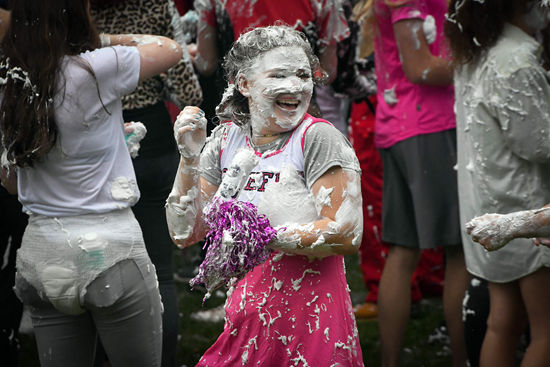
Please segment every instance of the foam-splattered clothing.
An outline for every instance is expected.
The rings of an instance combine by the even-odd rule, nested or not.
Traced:
[[[112,46],[85,52],[77,56],[68,56],[63,60],[62,71],[65,80],[64,93],[56,95],[55,117],[59,135],[56,145],[44,158],[30,167],[18,168],[18,195],[25,211],[31,213],[17,257],[17,272],[60,310],[72,314],[85,312],[81,306],[88,285],[101,273],[120,261],[127,259],[139,259],[149,261],[144,245],[140,227],[129,209],[140,197],[129,153],[124,141],[121,96],[132,91],[137,86],[140,67],[139,51],[134,47]],[[94,71],[93,75],[81,65],[84,61]]]
[[[58,136],[57,143],[42,160],[34,163],[33,167],[18,168],[18,194],[25,211],[47,216],[74,216],[91,213],[102,213],[127,208],[136,203],[140,195],[130,157],[124,138],[121,97],[134,90],[138,82],[140,66],[140,57],[137,48],[117,45],[88,51],[76,56],[66,56],[61,64],[65,83],[63,93],[58,93],[55,98],[56,107],[55,114]],[[84,67],[83,63],[89,66],[93,74]]]
[[[320,260],[309,262],[306,257],[283,255],[279,261],[275,255],[265,263],[257,267],[235,286],[226,303],[226,322],[224,330],[216,342],[204,355],[198,365],[203,366],[288,366],[292,365],[303,366],[363,366],[362,356],[350,299],[347,288],[342,256],[333,256]]]
[[[550,85],[545,71],[540,64],[541,46],[535,39],[517,27],[507,23],[498,41],[477,63],[461,69],[455,74],[457,125],[458,175],[461,225],[465,258],[468,271],[477,276],[493,282],[509,282],[532,273],[541,267],[550,265],[550,248],[533,245],[531,239],[515,239],[498,251],[488,252],[465,233],[465,223],[477,216],[487,213],[508,213],[533,208],[539,208],[550,202],[550,106]]]
[[[224,330],[216,342],[204,355],[198,366],[332,366],[363,366],[363,360],[345,274],[343,256],[332,256],[321,259],[311,260],[304,256],[285,254],[276,252],[263,264],[258,266],[230,289],[225,307],[226,319]],[[238,199],[256,202],[260,212],[266,214],[273,226],[288,223],[308,223],[318,218],[313,197],[309,189],[315,180],[333,165],[359,172],[357,160],[349,143],[333,126],[322,120],[306,115],[304,121],[293,131],[281,137],[254,169]],[[232,153],[249,143],[241,129],[232,124],[223,126],[214,132],[214,137],[207,145],[201,159],[201,174],[207,179],[217,171],[221,180],[221,173],[231,162]],[[310,162],[311,155],[317,157],[319,150],[332,152],[329,159]],[[317,177],[312,180],[307,179],[310,174]],[[320,170],[316,162],[323,166]]]
[[[407,78],[403,70],[400,57],[393,30],[394,24],[400,21],[415,19],[423,22],[424,32],[427,36],[430,52],[436,56],[444,56],[448,54],[443,29],[447,4],[445,0],[412,0],[399,7],[390,7],[382,0],[375,0],[376,23],[375,32],[375,58],[377,81],[377,99],[375,143],[379,148],[389,148],[398,142],[418,135],[438,132],[454,128],[455,120],[453,109],[454,98],[452,85],[446,86],[433,86],[411,83]]]

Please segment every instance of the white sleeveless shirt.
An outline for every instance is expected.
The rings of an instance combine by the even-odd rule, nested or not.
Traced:
[[[288,138],[284,145],[278,150],[261,153],[254,150],[260,161],[252,171],[246,183],[239,194],[238,199],[242,201],[250,202],[257,206],[260,212],[267,215],[272,225],[280,225],[286,223],[294,223],[314,219],[318,217],[312,194],[306,185],[304,174],[304,139],[306,131],[315,123],[324,123],[331,124],[328,121],[307,116]],[[239,150],[245,148],[254,149],[248,138],[238,126],[231,124],[227,129],[223,138],[222,147],[220,154],[220,165],[222,172],[222,177],[230,166],[233,158]]]

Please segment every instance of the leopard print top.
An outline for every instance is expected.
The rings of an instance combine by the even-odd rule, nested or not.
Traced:
[[[187,105],[199,105],[202,101],[202,91],[196,75],[194,71],[190,57],[186,50],[183,34],[181,19],[175,5],[172,0],[126,0],[115,2],[111,5],[103,6],[92,6],[91,13],[99,32],[113,34],[148,34],[165,36],[179,42],[183,49],[184,54],[180,62],[163,74],[141,81],[134,92],[123,97],[122,101],[124,110],[140,108],[155,104],[164,100],[169,100],[173,102],[181,109]]]

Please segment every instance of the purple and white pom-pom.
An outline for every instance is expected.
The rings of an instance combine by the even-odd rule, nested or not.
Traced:
[[[226,284],[233,278],[242,279],[244,275],[258,265],[266,261],[270,254],[267,244],[277,235],[276,230],[271,226],[266,216],[258,213],[256,206],[251,203],[231,199],[227,200],[217,197],[208,208],[205,213],[205,222],[210,229],[206,237],[207,252],[204,260],[199,268],[199,273],[189,282],[192,287],[198,284],[204,284],[207,290],[203,302],[210,297],[212,291]]]

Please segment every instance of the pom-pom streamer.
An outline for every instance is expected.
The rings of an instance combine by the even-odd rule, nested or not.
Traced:
[[[212,291],[226,284],[233,278],[241,279],[248,272],[258,265],[266,261],[270,253],[267,245],[277,234],[276,230],[270,225],[269,221],[265,215],[258,214],[256,206],[250,203],[232,199],[226,200],[216,196],[205,212],[205,221],[210,229],[206,237],[205,247],[207,251],[204,260],[199,268],[199,273],[189,282],[192,287],[202,283],[208,289],[203,302],[210,297]]]

